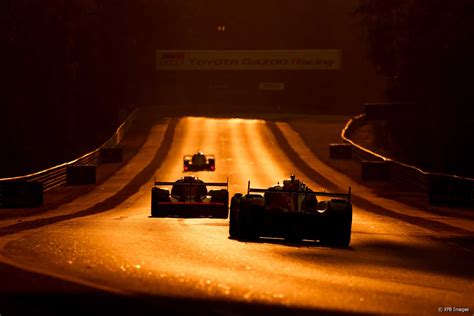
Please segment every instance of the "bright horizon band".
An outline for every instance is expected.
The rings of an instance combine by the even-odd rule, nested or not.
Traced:
[[[330,50],[156,50],[156,66],[157,70],[169,70],[173,71],[186,70],[337,70],[341,68],[342,50],[332,49]]]

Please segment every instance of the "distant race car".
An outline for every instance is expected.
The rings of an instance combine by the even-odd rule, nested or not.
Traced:
[[[192,155],[185,155],[183,158],[183,170],[186,171],[215,171],[215,159],[214,155],[205,155],[203,152],[199,151]]]
[[[201,217],[228,218],[228,181],[224,183],[206,183],[193,176],[186,176],[174,182],[159,182],[155,181],[151,194],[151,216],[156,217]],[[207,187],[226,187],[226,189],[211,190],[207,191]],[[171,186],[171,192],[167,189],[161,188],[157,186]]]
[[[237,193],[231,198],[229,232],[230,238],[250,240],[262,237],[278,237],[293,241],[300,241],[304,239],[314,240],[331,246],[348,247],[350,242],[352,221],[352,206],[350,200],[351,196],[350,187],[347,194],[319,192],[314,192],[292,175],[290,179],[284,180],[282,186],[278,184],[267,189],[261,189],[251,188],[249,180],[247,195]],[[317,197],[330,197],[330,200],[318,201]],[[251,194],[255,192],[261,194]]]

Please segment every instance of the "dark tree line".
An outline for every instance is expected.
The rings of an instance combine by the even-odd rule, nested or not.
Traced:
[[[2,92],[0,96],[0,139],[2,147],[1,165],[10,164],[0,177],[43,168],[48,164],[62,162],[95,147],[105,140],[125,116],[135,105],[146,103],[149,86],[153,81],[153,56],[156,42],[154,33],[158,22],[156,15],[166,9],[168,1],[126,0],[105,1],[93,0],[4,0],[0,2],[0,41],[2,49]],[[58,161],[52,161],[43,153],[49,150],[55,150]]]
[[[389,88],[387,93],[390,100],[416,103],[410,109],[411,117],[400,115],[400,119],[389,123],[396,146],[410,161],[434,170],[474,176],[473,161],[473,151],[474,124],[473,113],[474,97],[472,81],[474,70],[474,2],[470,0],[361,0],[361,4],[357,11],[367,29],[367,39],[369,55],[379,72],[389,77]]]
[[[364,86],[361,74],[365,64],[360,63],[360,52],[352,48],[356,44],[347,21],[357,0],[319,1],[233,0],[226,1],[212,0],[1,0],[0,5],[0,36],[2,80],[0,98],[0,143],[2,147],[0,158],[0,178],[38,170],[72,159],[83,153],[96,147],[106,140],[124,117],[137,105],[154,104],[157,99],[157,74],[155,70],[155,49],[291,49],[342,48],[344,52],[343,84],[347,95],[346,100],[352,101],[351,95],[362,100]],[[303,76],[299,77],[291,73],[288,80],[311,81]],[[216,25],[226,25],[226,32],[216,32]],[[332,83],[328,81],[320,83],[319,90]],[[336,105],[344,110],[354,108],[343,104]],[[176,85],[176,80],[171,76],[169,87]]]

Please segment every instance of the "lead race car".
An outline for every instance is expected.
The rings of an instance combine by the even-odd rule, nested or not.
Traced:
[[[247,195],[238,193],[233,196],[231,202],[229,232],[230,238],[237,239],[252,240],[262,237],[277,237],[292,241],[300,241],[304,239],[314,240],[332,246],[345,247],[349,246],[351,236],[352,216],[351,194],[350,187],[347,194],[338,193],[314,192],[292,174],[290,179],[283,181],[283,185],[278,184],[267,189],[251,188],[249,180]],[[318,202],[318,197],[325,197],[330,199]]]
[[[160,182],[155,179],[151,194],[151,217],[204,217],[221,218],[226,219],[228,216],[228,180],[224,183],[218,183],[210,182],[206,183],[194,176],[186,176],[174,182]],[[224,189],[210,190],[208,191],[207,187],[227,187]],[[159,186],[171,186],[171,192],[167,189],[162,188]]]
[[[215,171],[215,159],[214,155],[205,155],[203,152],[199,151],[192,155],[185,155],[183,158],[183,171]]]

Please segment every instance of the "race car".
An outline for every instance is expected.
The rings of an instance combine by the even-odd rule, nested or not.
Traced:
[[[199,151],[192,155],[185,155],[183,158],[183,170],[186,171],[215,171],[215,159],[214,155],[205,155],[203,152]]]
[[[292,174],[289,180],[283,180],[283,185],[278,184],[267,189],[251,188],[248,181],[248,191],[246,195],[238,193],[232,197],[230,209],[229,238],[243,240],[254,240],[260,237],[272,237],[283,238],[289,241],[298,242],[304,239],[318,241],[324,244],[340,247],[348,247],[350,243],[352,220],[352,208],[350,187],[347,194],[338,193],[314,192]],[[331,198],[323,201],[318,201],[318,197]]]
[[[204,217],[221,218],[226,219],[228,216],[228,181],[224,183],[206,183],[194,176],[186,176],[174,182],[160,182],[154,181],[154,185],[151,192],[151,217]],[[207,187],[227,187],[224,189],[210,190],[208,191]],[[171,192],[167,189],[162,188],[158,186],[171,186]]]

